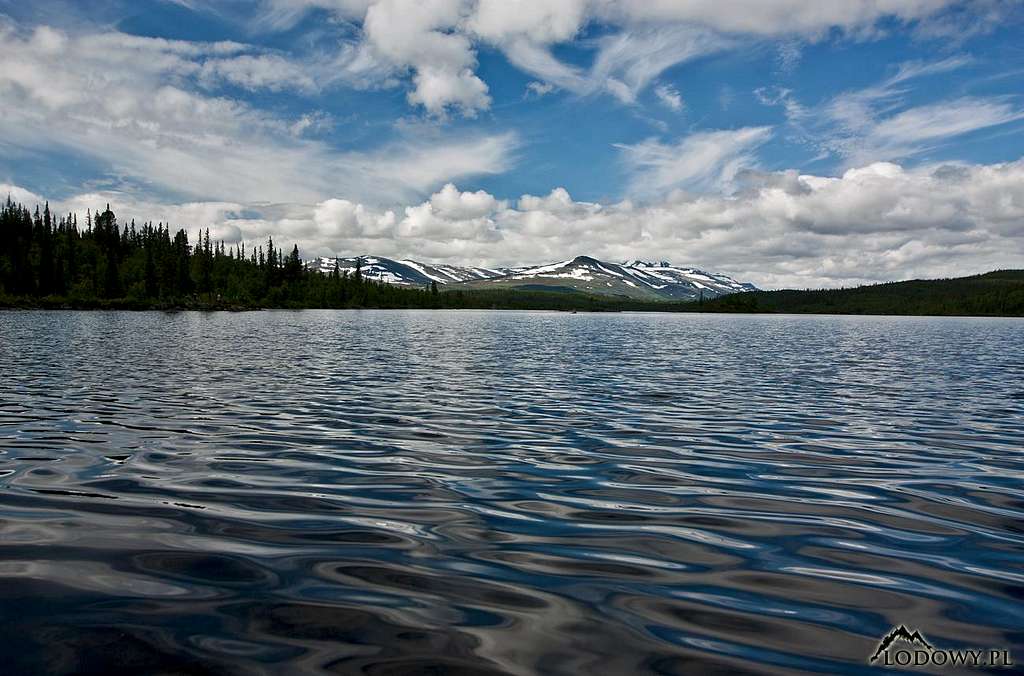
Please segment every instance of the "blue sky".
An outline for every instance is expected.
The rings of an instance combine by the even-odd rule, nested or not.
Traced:
[[[481,264],[533,263],[585,253],[611,259],[660,258],[726,272],[765,286],[835,285],[917,276],[942,276],[1024,265],[1024,3],[1013,1],[886,0],[809,3],[796,0],[564,0],[557,2],[501,0],[111,0],[0,2],[0,184],[17,199],[48,199],[60,209],[82,211],[109,201],[121,217],[162,220],[194,230],[206,226],[228,242],[274,236],[299,242],[306,255],[369,253]]]

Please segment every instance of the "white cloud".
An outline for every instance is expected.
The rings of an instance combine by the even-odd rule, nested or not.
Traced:
[[[198,75],[201,82],[210,85],[218,85],[225,82],[250,90],[268,90],[272,91],[297,90],[308,93],[317,91],[319,87],[306,66],[275,54],[242,54],[231,58],[209,59],[201,65]]]
[[[488,86],[468,68],[454,71],[445,68],[436,68],[428,66],[420,66],[414,78],[415,88],[408,96],[409,103],[423,105],[426,110],[434,114],[442,115],[447,107],[454,105],[467,117],[475,117],[477,110],[489,108],[491,99],[488,94]]]
[[[261,0],[259,11],[255,13],[256,18],[255,22],[258,27],[277,30],[285,30],[293,27],[305,13],[312,9],[321,9],[330,11],[340,18],[346,20],[358,20],[363,18],[367,10],[377,0]]]
[[[923,26],[922,22],[942,20],[954,0],[850,0],[808,3],[803,0],[740,0],[728,3],[705,0],[435,0],[267,0],[256,25],[281,29],[293,26],[303,13],[314,8],[330,11],[343,21],[361,22],[363,36],[356,46],[345,40],[335,67],[347,78],[391,79],[408,75],[412,85],[407,100],[440,117],[452,108],[470,117],[490,107],[489,87],[476,73],[478,45],[489,45],[502,51],[513,65],[553,86],[584,95],[604,92],[630,104],[653,79],[672,66],[750,41],[736,39],[740,36],[785,40],[779,64],[790,69],[800,56],[800,41],[822,39],[833,29],[868,37],[883,18]],[[559,61],[550,48],[576,39],[589,25],[599,23],[615,32],[599,40],[593,66],[585,69]]]
[[[448,183],[438,192],[433,195],[429,202],[433,211],[446,218],[453,219],[467,219],[478,218],[488,215],[497,208],[498,202],[494,197],[485,191],[467,192],[460,192],[454,184]]]
[[[340,199],[331,199],[320,203],[315,207],[313,215],[317,233],[321,238],[342,240],[362,238],[369,239],[393,236],[396,220],[394,212],[389,210],[381,213],[374,213],[363,205]]]
[[[23,204],[27,206],[44,204],[45,199],[39,195],[33,192],[16,185],[9,183],[0,183],[0,200],[6,201],[9,197],[13,202]]]
[[[528,97],[531,95],[538,97],[542,97],[554,91],[556,87],[549,83],[533,81],[527,84],[526,92],[523,97]]]
[[[586,0],[561,0],[554,2],[546,0],[480,0],[469,11],[466,27],[468,31],[484,40],[497,44],[516,39],[527,39],[537,44],[546,45],[568,41],[576,35],[586,20],[587,4]]]
[[[7,47],[0,52],[0,144],[8,147],[76,154],[90,158],[101,172],[117,175],[152,189],[193,199],[243,202],[317,202],[340,192],[375,202],[414,198],[446,181],[476,174],[495,173],[507,169],[516,141],[514,134],[412,135],[370,151],[339,151],[326,143],[300,137],[327,119],[306,113],[298,119],[282,118],[241,101],[204,93],[197,85],[211,73],[252,82],[258,65],[277,61],[247,61],[241,70],[217,70],[247,54],[248,47],[234,43],[196,43],[145,38],[115,33],[75,36],[43,27],[22,38],[12,26],[0,27],[0,38]]]
[[[973,131],[1024,119],[1024,110],[1013,105],[1010,101],[994,97],[984,98],[963,97],[945,102],[911,108],[883,119],[873,126],[866,135],[862,146],[853,152],[854,161],[866,157],[900,158],[919,153],[927,149],[930,143],[962,135]]]
[[[565,189],[557,188],[544,196],[524,195],[511,204],[482,191],[466,192],[448,184],[425,200],[402,207],[381,208],[342,198],[325,199],[314,205],[289,204],[251,205],[230,202],[169,204],[135,200],[127,193],[96,192],[50,203],[55,212],[101,208],[109,201],[121,220],[149,218],[187,227],[192,234],[209,225],[212,235],[229,241],[263,242],[269,234],[285,246],[296,240],[303,255],[364,254],[486,265],[538,263],[587,253],[604,259],[656,258],[723,272],[768,288],[834,286],[916,277],[946,277],[1021,266],[1024,256],[1024,160],[994,165],[945,164],[908,169],[892,163],[875,163],[848,170],[840,176],[801,175],[794,171],[770,172],[742,171],[736,180],[743,188],[733,193],[695,195],[679,192],[648,202],[599,203],[575,201]],[[40,199],[13,186],[0,186],[20,199]]]
[[[682,98],[679,92],[672,85],[663,84],[655,88],[655,94],[660,102],[666,107],[675,112],[681,112],[685,106]]]
[[[726,48],[730,41],[710,31],[689,26],[653,26],[632,29],[602,40],[590,77],[591,85],[602,86],[623,102],[632,103],[638,94],[654,79],[671,66]]]
[[[777,47],[777,55],[776,59],[779,70],[784,74],[791,74],[798,66],[802,58],[802,46],[800,42],[793,39],[780,41]]]
[[[837,28],[848,31],[858,31],[871,28],[881,19],[888,17],[907,22],[933,17],[946,7],[954,4],[955,0],[849,0],[810,2],[803,0],[733,0],[729,2],[716,2],[712,0],[599,0],[595,4],[600,15],[611,20],[634,22],[677,22],[699,24],[721,32],[769,36],[804,35],[819,36],[830,28]]]
[[[1024,110],[1010,98],[997,96],[977,97],[964,96],[935,103],[908,107],[906,103],[912,80],[942,74],[971,65],[974,60],[965,56],[954,56],[934,62],[913,61],[901,64],[893,75],[875,85],[842,93],[814,106],[807,106],[798,101],[791,89],[759,88],[753,93],[763,105],[782,105],[796,138],[814,147],[824,154],[837,154],[847,167],[878,161],[898,160],[922,154],[949,140],[968,133],[1024,119]]]
[[[332,117],[322,111],[313,111],[302,115],[295,122],[291,124],[289,129],[292,135],[297,136],[301,136],[308,133],[315,133],[329,128],[333,125]]]
[[[653,139],[632,145],[618,144],[632,173],[629,192],[636,195],[662,195],[674,189],[703,190],[728,184],[742,170],[757,166],[753,151],[771,137],[771,127],[748,127],[735,130],[713,131],[691,134],[675,144],[665,144]]]
[[[423,105],[431,114],[442,115],[450,105],[471,116],[490,105],[487,85],[472,71],[477,62],[470,38],[452,30],[463,18],[464,3],[456,0],[424,0],[420,2],[408,2],[404,0],[381,0],[368,7],[363,26],[367,48],[378,58],[399,69],[412,69],[414,86],[408,97],[410,103]]]
[[[900,64],[895,75],[890,78],[883,84],[883,88],[887,88],[897,84],[914,78],[949,72],[971,65],[974,61],[971,57],[964,55],[948,57],[938,61],[911,61]]]

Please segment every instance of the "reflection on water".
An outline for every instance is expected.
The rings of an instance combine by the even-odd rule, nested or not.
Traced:
[[[0,651],[6,673],[402,673],[430,667],[434,673],[858,672],[894,623],[915,627],[941,646],[1024,646],[1024,324],[1017,320],[548,314],[544,313],[307,311],[247,313],[0,313]]]

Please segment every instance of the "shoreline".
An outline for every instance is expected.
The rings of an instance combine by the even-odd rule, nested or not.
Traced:
[[[732,309],[674,309],[631,308],[611,309],[579,308],[575,309],[496,307],[389,307],[377,306],[355,307],[304,307],[270,306],[212,303],[181,304],[177,303],[159,304],[131,301],[91,301],[87,302],[46,304],[36,303],[17,304],[7,303],[0,304],[0,313],[15,311],[134,312],[160,312],[167,313],[190,312],[219,312],[234,313],[272,311],[276,310],[295,311],[311,310],[352,311],[378,310],[391,311],[484,311],[507,312],[545,312],[565,314],[615,314],[630,313],[653,314],[695,314],[761,316],[905,317],[993,318],[1022,319],[1024,314],[917,313],[855,312],[823,312],[775,311],[767,310],[747,311]]]

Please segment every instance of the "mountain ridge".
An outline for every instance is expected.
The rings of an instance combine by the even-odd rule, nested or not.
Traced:
[[[339,273],[354,274],[358,262],[362,275],[367,279],[402,286],[429,286],[435,283],[449,290],[505,289],[562,291],[621,297],[642,300],[687,300],[710,299],[729,294],[757,291],[754,285],[737,281],[728,276],[691,267],[675,266],[667,261],[628,260],[621,263],[613,263],[582,255],[566,260],[541,265],[498,268],[459,266],[367,255],[352,257],[321,257],[310,262],[308,267],[329,275],[337,267]]]

